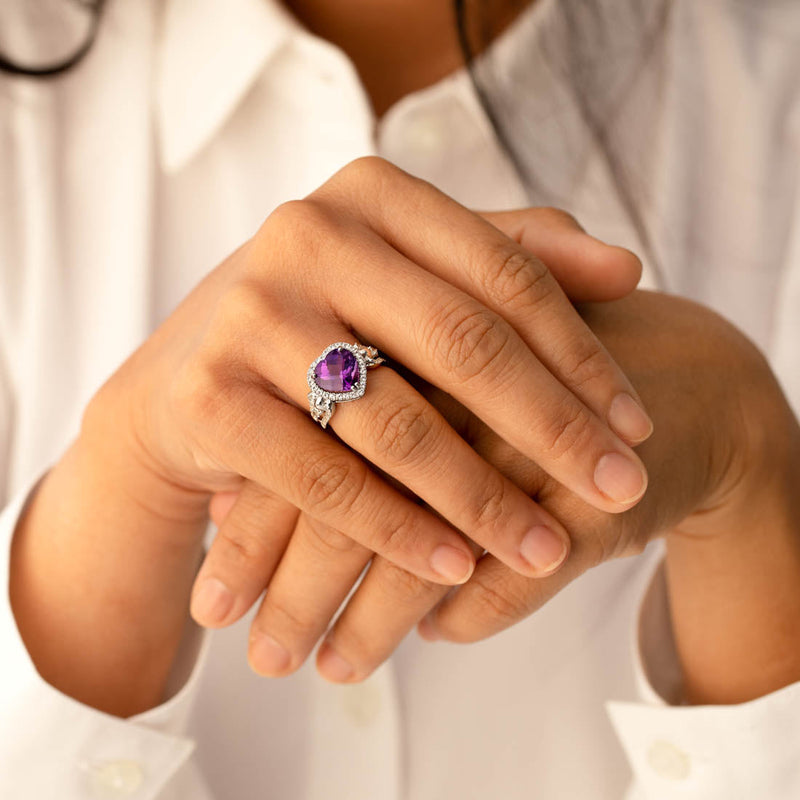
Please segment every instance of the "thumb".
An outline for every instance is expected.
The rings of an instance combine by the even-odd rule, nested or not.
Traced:
[[[587,233],[572,215],[561,209],[549,207],[534,207],[516,210],[477,213],[544,262],[572,302],[596,302],[614,300],[624,297],[635,289],[641,276],[642,264],[638,256],[626,248],[607,244]]]

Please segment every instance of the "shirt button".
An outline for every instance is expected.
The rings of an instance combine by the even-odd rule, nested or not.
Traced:
[[[350,720],[359,727],[365,727],[374,723],[380,712],[382,701],[379,688],[369,682],[349,686],[343,696],[344,709]]]
[[[663,741],[654,741],[647,752],[647,761],[656,774],[665,779],[678,780],[683,780],[688,777],[690,770],[690,760],[687,754],[669,742]]]
[[[130,797],[139,789],[143,781],[144,775],[142,767],[138,762],[131,760],[116,760],[94,764],[89,770],[90,784],[96,798],[119,798]]]
[[[432,116],[420,116],[408,123],[405,133],[405,142],[410,149],[421,154],[434,154],[440,151],[445,144],[446,136],[442,120]]]

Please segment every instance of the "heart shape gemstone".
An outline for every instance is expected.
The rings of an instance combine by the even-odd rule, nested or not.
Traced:
[[[315,365],[315,381],[322,390],[333,392],[349,392],[358,384],[360,375],[359,364],[355,356],[349,349],[339,347],[332,350],[320,361]]]

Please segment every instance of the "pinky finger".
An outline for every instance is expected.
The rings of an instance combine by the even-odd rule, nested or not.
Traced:
[[[299,512],[295,507],[282,498],[253,482],[246,482],[230,507],[230,498],[226,496],[215,497],[214,518],[221,518],[222,522],[195,580],[191,598],[190,613],[197,623],[206,627],[224,627],[239,619],[257,600],[276,568],[294,528]]]

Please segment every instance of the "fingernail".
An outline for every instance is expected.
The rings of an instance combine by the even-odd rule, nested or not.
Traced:
[[[353,674],[355,670],[352,665],[335,651],[330,643],[325,642],[322,647],[318,660],[318,668],[326,679],[336,682],[342,682],[348,680]]]
[[[647,483],[647,476],[644,468],[627,457],[619,453],[608,453],[601,457],[596,466],[594,477],[595,484],[602,493],[617,503],[626,504],[637,499],[644,493]]]
[[[442,544],[435,548],[430,557],[430,564],[433,570],[447,581],[456,584],[464,583],[471,575],[473,568],[473,563],[469,556],[461,550],[446,544]]]
[[[206,578],[201,583],[192,600],[192,616],[202,624],[215,624],[221,622],[230,612],[234,603],[234,595],[225,584],[215,578]]]
[[[608,414],[608,421],[617,433],[632,443],[638,443],[648,438],[653,433],[653,422],[637,401],[629,394],[624,392],[617,395],[612,401]]]
[[[267,676],[281,673],[288,667],[291,660],[291,656],[288,650],[270,635],[263,633],[257,633],[253,635],[250,647],[250,664],[257,673]]]
[[[421,637],[427,641],[436,641],[442,638],[436,629],[432,621],[431,615],[427,614],[418,624],[418,632]]]
[[[566,542],[552,530],[544,526],[539,525],[531,529],[522,540],[520,546],[520,552],[524,560],[540,572],[548,572],[555,569],[565,558],[567,551]]]

